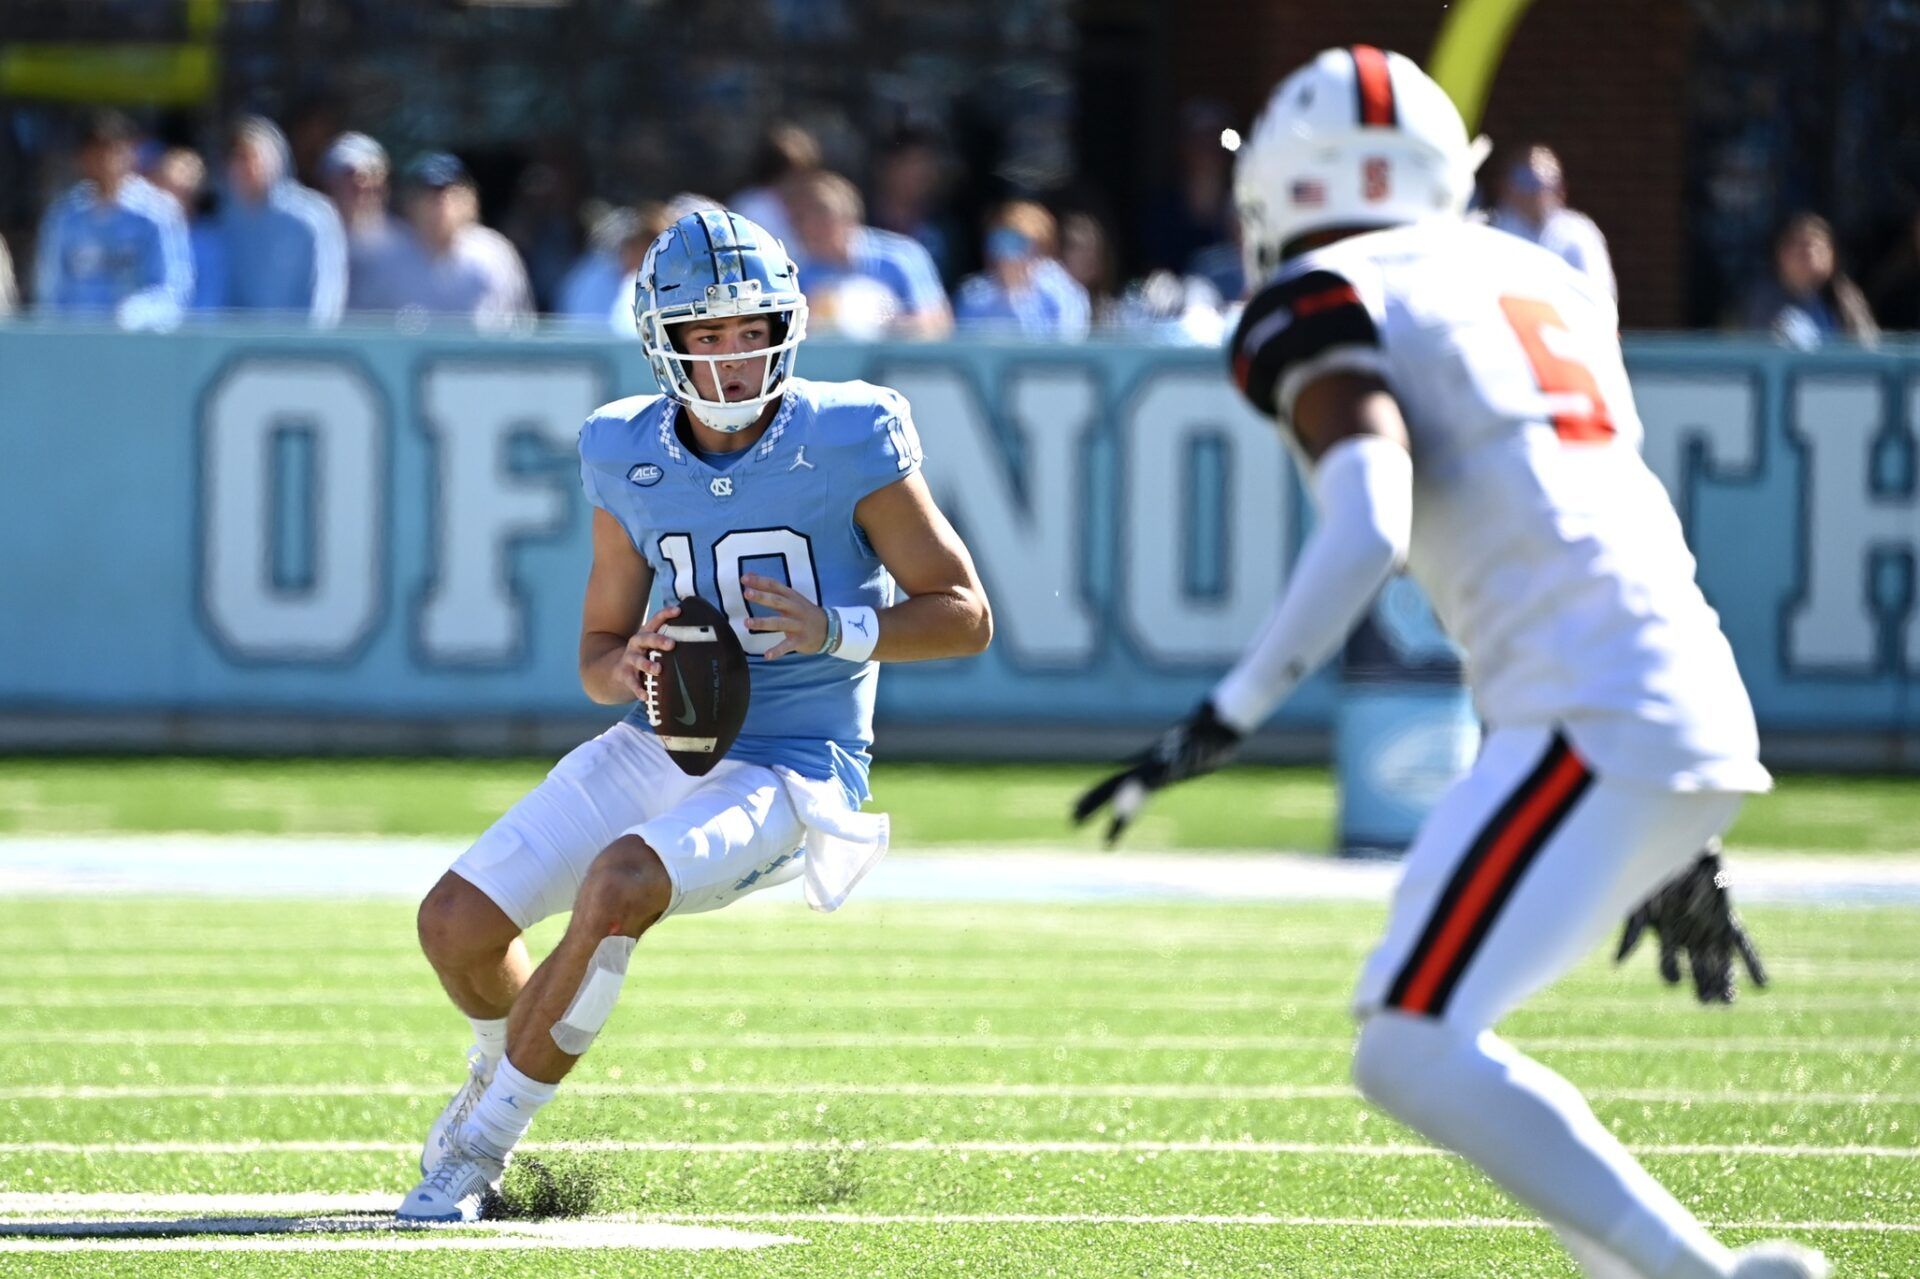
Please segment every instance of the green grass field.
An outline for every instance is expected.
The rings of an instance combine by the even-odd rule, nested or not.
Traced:
[[[466,1033],[417,954],[405,902],[164,899],[91,895],[0,900],[0,1276],[383,1276],[917,1276],[1567,1277],[1576,1273],[1549,1235],[1482,1178],[1361,1105],[1347,1085],[1347,992],[1384,909],[1358,904],[937,904],[860,900],[828,919],[785,902],[672,921],[647,938],[610,1029],[536,1127],[507,1191],[525,1220],[487,1229],[395,1234],[372,1224],[413,1182],[418,1139],[461,1073]],[[1920,906],[1771,906],[1746,911],[1776,977],[1774,988],[1710,1012],[1656,981],[1649,956],[1618,970],[1597,956],[1502,1029],[1587,1090],[1603,1120],[1731,1243],[1783,1233],[1821,1245],[1849,1277],[1920,1275]],[[0,760],[0,833],[175,830],[466,836],[483,827],[543,771],[538,762],[78,760]],[[1094,768],[882,766],[875,782],[903,853],[931,844],[1085,844],[1059,818]],[[1332,823],[1332,789],[1321,771],[1242,769],[1171,792],[1139,831],[1141,848],[1324,846]],[[1789,852],[1914,851],[1920,784],[1894,780],[1791,779],[1746,810],[1735,844]],[[654,1222],[772,1233],[805,1241],[756,1251],[675,1252],[601,1245],[620,1224]],[[365,1213],[329,1234],[296,1225],[308,1213]],[[105,1218],[136,1222],[136,1238],[102,1238]],[[245,1216],[248,1226],[171,1223]]]
[[[826,920],[785,904],[676,921],[645,941],[623,1007],[527,1148],[553,1182],[518,1173],[507,1188],[523,1206],[543,1193],[572,1211],[776,1231],[808,1242],[759,1252],[686,1254],[604,1249],[504,1253],[483,1270],[520,1275],[885,1276],[1566,1276],[1575,1273],[1544,1232],[1479,1176],[1364,1108],[1346,1089],[1346,990],[1380,913],[1370,906],[859,906]],[[418,1137],[458,1075],[465,1032],[413,952],[402,904],[107,900],[31,902],[0,936],[0,1212],[20,1194],[348,1193],[396,1198],[411,1185]],[[1585,966],[1505,1029],[1591,1092],[1600,1115],[1692,1206],[1732,1240],[1759,1238],[1783,1221],[1860,1276],[1920,1273],[1919,921],[1910,909],[1765,908],[1750,913],[1777,966],[1777,989],[1711,1013],[1658,986],[1647,967]],[[445,1248],[418,1251],[0,1252],[0,1275],[448,1275],[469,1274],[477,1257]],[[312,1236],[172,1240],[173,1246],[310,1246]],[[361,1250],[391,1238],[364,1234],[331,1240]]]
[[[0,757],[0,832],[179,831],[472,836],[543,777],[552,760],[330,760],[41,758]],[[1098,846],[1096,830],[1073,831],[1066,816],[1077,793],[1103,775],[1099,765],[890,764],[883,761],[874,770],[875,805],[893,814],[895,841],[902,848],[961,843]],[[1325,769],[1237,767],[1159,795],[1129,838],[1132,847],[1240,849],[1323,849],[1331,843],[1335,808],[1333,782]],[[1751,799],[1731,835],[1731,842],[1760,850],[1920,852],[1920,783],[1905,778],[1785,777],[1775,793]]]

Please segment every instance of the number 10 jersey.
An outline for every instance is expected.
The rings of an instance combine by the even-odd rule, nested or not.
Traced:
[[[905,399],[893,390],[861,382],[830,383],[791,379],[775,418],[760,439],[740,454],[711,459],[688,447],[675,430],[678,405],[662,396],[635,396],[603,406],[588,419],[579,438],[583,482],[589,502],[617,519],[656,575],[649,610],[696,593],[726,611],[749,656],[752,684],[748,717],[728,758],[793,769],[807,777],[839,780],[856,804],[866,798],[877,663],[793,653],[770,661],[761,656],[782,638],[779,633],[746,631],[745,618],[768,611],[748,605],[740,580],[743,573],[775,578],[822,606],[886,607],[893,602],[895,584],[854,519],[855,506],[867,495],[920,469],[921,452]],[[646,730],[645,715],[636,708],[626,719]]]
[[[1751,705],[1717,618],[1695,583],[1695,565],[1668,497],[1639,454],[1642,430],[1622,360],[1614,304],[1606,293],[1549,251],[1483,224],[1442,220],[1350,237],[1294,259],[1248,303],[1229,350],[1234,379],[1248,399],[1287,430],[1298,390],[1323,374],[1344,370],[1373,374],[1393,393],[1407,424],[1415,473],[1410,569],[1464,655],[1477,710],[1491,728],[1549,725],[1562,728],[1601,774],[1678,789],[1765,790]]]

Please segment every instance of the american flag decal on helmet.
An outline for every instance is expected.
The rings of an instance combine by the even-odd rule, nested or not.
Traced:
[[[1290,198],[1292,205],[1304,207],[1317,207],[1323,205],[1326,199],[1326,188],[1324,183],[1317,179],[1303,178],[1294,180],[1290,187]]]

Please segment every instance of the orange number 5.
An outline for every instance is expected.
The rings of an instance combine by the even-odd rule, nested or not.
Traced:
[[[1561,398],[1563,406],[1568,398],[1585,397],[1586,407],[1564,407],[1550,418],[1558,434],[1565,441],[1575,443],[1605,442],[1615,436],[1615,427],[1592,372],[1579,361],[1563,357],[1550,349],[1543,333],[1549,329],[1565,332],[1567,328],[1552,304],[1534,299],[1504,296],[1499,301],[1524,350],[1542,393]]]

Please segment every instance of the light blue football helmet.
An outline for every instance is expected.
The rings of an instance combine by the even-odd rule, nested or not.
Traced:
[[[782,395],[793,368],[796,348],[806,335],[807,303],[799,288],[797,268],[781,244],[765,229],[733,212],[715,209],[692,212],[677,221],[653,241],[638,273],[633,306],[639,335],[661,391],[717,430],[733,433],[752,425],[766,404]],[[731,401],[710,400],[699,395],[691,372],[697,363],[739,362],[741,355],[692,355],[678,349],[671,340],[669,326],[705,319],[748,315],[771,316],[774,342],[763,354],[767,355],[758,395]]]

